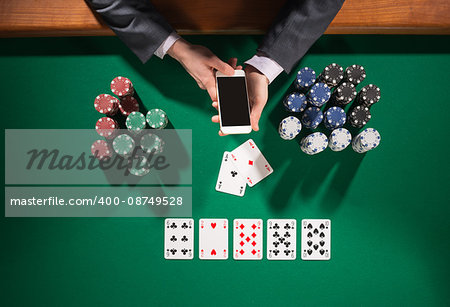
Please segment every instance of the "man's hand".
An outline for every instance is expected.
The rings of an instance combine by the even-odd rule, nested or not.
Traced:
[[[263,110],[267,102],[268,96],[268,89],[269,81],[267,77],[251,65],[247,65],[244,69],[246,73],[248,94],[251,111],[250,117],[252,129],[255,131],[259,131],[259,120],[261,116]],[[229,64],[234,67],[236,66],[237,59],[234,58],[229,60]],[[212,116],[212,121],[219,124],[219,115]],[[217,109],[218,107],[217,101],[212,103],[213,107]],[[224,134],[219,130],[219,135],[223,136]],[[241,69],[240,65],[237,69]]]
[[[217,96],[215,75],[214,68],[227,75],[234,75],[234,68],[222,61],[216,56],[206,47],[191,44],[181,38],[176,41],[167,52],[170,56],[177,60],[195,80],[200,88],[207,90],[208,93],[212,101],[217,101]]]

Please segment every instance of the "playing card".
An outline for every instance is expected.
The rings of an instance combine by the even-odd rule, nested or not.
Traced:
[[[297,233],[296,220],[294,219],[269,219],[267,222],[267,260],[296,260],[296,231]]]
[[[241,145],[231,152],[232,161],[236,167],[240,170],[247,182],[250,187],[252,187],[273,172],[272,168],[252,139],[250,139]]]
[[[239,196],[243,196],[245,192],[246,185],[246,181],[241,172],[231,161],[231,156],[229,152],[225,152],[222,161],[216,186],[217,191],[235,195]]]
[[[263,255],[262,245],[263,239],[263,234],[262,232],[263,228],[262,219],[235,219],[233,222],[233,234],[234,232],[233,241],[233,251],[234,259],[239,260],[258,260],[262,259]]]
[[[165,259],[193,259],[194,247],[194,219],[165,219],[165,232],[164,251],[164,255]]]
[[[328,219],[302,219],[302,241],[301,239],[302,259],[304,260],[329,260],[331,257],[331,221]]]
[[[199,259],[228,259],[228,219],[199,219]]]

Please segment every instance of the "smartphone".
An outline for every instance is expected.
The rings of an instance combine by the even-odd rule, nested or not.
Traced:
[[[235,70],[235,74],[231,76],[225,75],[219,72],[216,72],[216,79],[219,115],[220,117],[220,128],[223,133],[228,134],[247,134],[251,132],[250,111],[245,73],[243,70]]]

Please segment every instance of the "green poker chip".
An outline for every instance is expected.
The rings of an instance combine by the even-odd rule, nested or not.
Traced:
[[[114,150],[117,154],[126,156],[131,154],[135,146],[135,142],[134,142],[133,138],[126,134],[121,134],[114,139],[113,144],[113,148]]]
[[[130,113],[126,120],[126,127],[127,127],[129,131],[138,133],[144,129],[145,129],[146,124],[146,120],[145,116],[141,113],[136,111]]]
[[[150,127],[154,128],[155,129],[163,129],[167,126],[168,122],[168,118],[166,113],[163,110],[159,109],[153,109],[147,112],[146,119]]]
[[[154,134],[150,133],[143,135],[140,140],[140,145],[143,151],[147,153],[151,153],[153,151],[157,154],[161,153],[163,150],[164,145],[164,141],[158,136]]]
[[[143,156],[139,156],[132,159],[131,164],[131,166],[128,170],[130,174],[137,176],[143,176],[147,175],[150,171],[150,168],[147,163],[148,160]]]

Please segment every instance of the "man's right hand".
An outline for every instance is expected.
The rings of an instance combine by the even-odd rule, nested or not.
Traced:
[[[214,69],[215,69],[227,75],[233,75],[234,71],[233,67],[222,61],[207,48],[199,45],[193,45],[181,38],[175,42],[167,52],[172,58],[176,59],[195,80],[200,88],[206,90],[213,102],[217,102],[217,95],[215,75]]]

